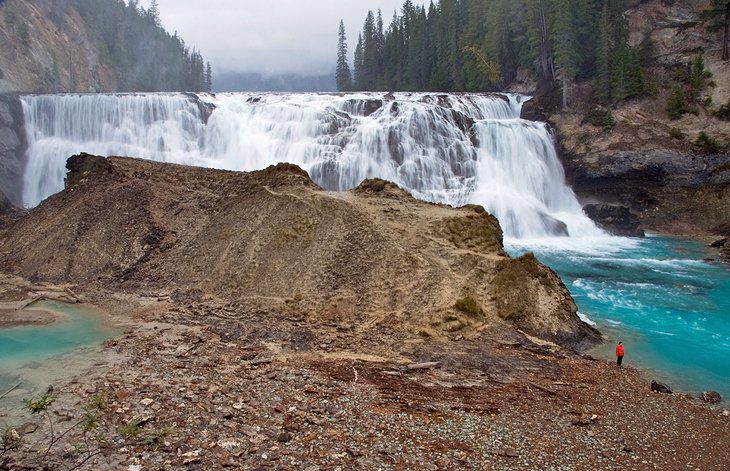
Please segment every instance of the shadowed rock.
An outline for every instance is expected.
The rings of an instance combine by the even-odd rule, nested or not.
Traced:
[[[663,383],[655,381],[651,381],[651,390],[657,392],[667,394],[672,394],[673,392],[671,388],[667,385]]]
[[[632,237],[645,237],[645,233],[640,227],[641,224],[638,216],[634,214],[626,207],[617,205],[603,204],[589,204],[583,207],[583,212],[601,228],[606,231],[614,235]]]

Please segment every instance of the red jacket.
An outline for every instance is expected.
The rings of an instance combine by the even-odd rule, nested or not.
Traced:
[[[616,356],[619,357],[624,356],[624,346],[622,345],[617,345],[616,350]]]

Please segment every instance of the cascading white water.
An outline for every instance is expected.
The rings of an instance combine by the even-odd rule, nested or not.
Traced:
[[[523,97],[512,95],[351,94],[345,96],[316,94],[278,95],[227,94],[194,96],[179,94],[147,94],[143,95],[58,95],[22,97],[28,142],[28,160],[24,184],[24,202],[31,207],[62,188],[67,157],[82,151],[102,155],[126,155],[167,162],[248,171],[285,161],[302,166],[324,188],[340,191],[354,187],[367,178],[377,177],[393,181],[421,199],[458,206],[468,203],[481,204],[499,218],[507,236],[517,238],[600,233],[584,215],[573,193],[565,183],[564,173],[555,151],[553,139],[546,125],[519,119]],[[215,107],[206,124],[200,104]]]

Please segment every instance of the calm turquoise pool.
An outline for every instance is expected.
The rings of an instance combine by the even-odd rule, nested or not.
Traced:
[[[72,352],[79,348],[97,345],[116,334],[116,330],[106,325],[99,313],[91,308],[55,302],[45,301],[32,304],[34,308],[53,312],[60,315],[60,319],[55,323],[44,326],[25,326],[6,329],[0,329],[0,394],[10,387],[24,380],[24,373],[43,366],[51,358]]]
[[[595,324],[608,340],[593,353],[598,356],[613,358],[613,348],[619,339],[626,345],[625,363],[649,369],[659,379],[665,380],[676,389],[694,393],[710,389],[717,390],[726,398],[730,398],[730,266],[715,262],[705,262],[704,258],[716,256],[711,250],[699,243],[665,237],[651,236],[644,239],[607,238],[579,241],[567,239],[563,242],[551,243],[547,241],[513,242],[508,244],[508,249],[514,256],[532,250],[541,261],[555,270],[563,279],[576,301],[582,316]]]

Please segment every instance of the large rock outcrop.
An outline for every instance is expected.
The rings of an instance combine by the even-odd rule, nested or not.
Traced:
[[[127,158],[109,158],[81,155],[69,159],[66,190],[50,198],[0,234],[0,270],[38,281],[66,282],[118,291],[172,290],[173,299],[193,300],[208,296],[227,302],[240,312],[296,313],[314,322],[346,322],[367,330],[386,329],[405,337],[452,337],[485,326],[521,331],[571,347],[585,347],[598,341],[598,333],[578,319],[574,302],[557,275],[531,257],[512,261],[503,251],[501,230],[496,219],[479,207],[454,208],[418,201],[391,183],[373,179],[346,193],[322,191],[302,169],[286,163],[250,174],[163,164]]]
[[[24,123],[22,107],[18,96],[14,94],[6,94],[0,93],[0,189],[11,203],[15,205],[22,205],[22,174],[23,176],[26,143],[23,129]]]
[[[603,201],[628,207],[640,217],[642,223],[651,228],[669,232],[689,234],[698,233],[712,233],[717,226],[730,222],[730,207],[726,204],[730,197],[730,155],[688,155],[678,151],[662,149],[638,150],[630,151],[602,151],[566,159],[566,166],[573,182],[573,188],[580,197],[589,201]]]
[[[640,227],[640,222],[638,216],[630,212],[629,208],[624,206],[603,204],[589,204],[583,207],[583,212],[591,219],[603,229],[612,234],[620,236],[635,237],[644,237],[645,233]]]
[[[559,84],[543,84],[523,110],[524,118],[548,120],[557,132],[567,175],[579,198],[585,203],[607,203],[625,206],[638,215],[646,229],[685,235],[703,235],[718,234],[714,227],[730,223],[730,213],[725,202],[729,199],[730,158],[727,154],[730,143],[730,125],[715,113],[730,99],[730,63],[721,59],[722,33],[709,33],[701,19],[701,12],[708,4],[700,0],[681,0],[669,2],[660,0],[631,0],[624,13],[629,23],[629,43],[637,49],[652,53],[641,62],[653,92],[609,105],[600,104],[594,81],[585,81],[571,85],[568,107],[563,109]],[[682,83],[677,74],[701,55],[715,85],[707,87],[701,92],[703,103],[692,104],[693,111],[678,118],[668,116],[667,107],[670,91]]]

